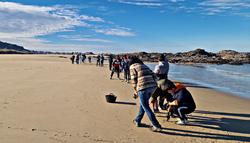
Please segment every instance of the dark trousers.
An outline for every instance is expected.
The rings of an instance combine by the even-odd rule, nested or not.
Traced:
[[[124,79],[127,81],[131,80],[130,79],[130,74],[129,70],[124,70]]]
[[[159,105],[162,110],[167,110],[165,105],[164,104],[165,98],[167,101],[168,102],[172,102],[173,100],[173,98],[171,94],[166,91],[163,91],[161,88],[157,87],[153,93],[152,96],[152,98],[156,100],[158,96],[159,98]]]
[[[109,62],[109,69],[111,72],[112,68],[112,62]]]
[[[100,60],[97,60],[96,66],[100,66]]]
[[[159,99],[159,105],[162,110],[164,109],[164,104],[165,96],[160,96]]]
[[[187,106],[174,106],[173,109],[174,114],[175,114],[182,120],[187,120],[187,118],[186,114],[189,114],[193,112],[194,110],[194,109]]]
[[[111,78],[112,78],[115,71],[117,74],[117,78],[120,78],[119,75],[120,75],[120,71],[118,67],[118,70],[117,68],[113,68],[115,69],[112,69],[111,74]]]

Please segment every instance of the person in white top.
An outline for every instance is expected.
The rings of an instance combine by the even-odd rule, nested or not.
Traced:
[[[158,59],[159,63],[158,61],[158,65],[155,66],[154,72],[156,75],[158,79],[158,80],[167,79],[168,79],[169,65],[168,61],[165,56],[164,54],[161,54]],[[162,96],[160,96],[159,101],[159,105],[161,109],[163,109],[164,99],[166,99]],[[158,106],[158,102],[154,102],[153,107],[154,108],[154,112],[158,112],[159,111]]]

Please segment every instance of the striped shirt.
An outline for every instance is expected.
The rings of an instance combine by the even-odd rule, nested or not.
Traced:
[[[157,85],[157,84],[153,76],[154,76],[154,74],[146,65],[142,64],[134,63],[136,64],[132,64],[130,67],[131,81],[132,85],[136,91],[138,91],[148,88],[152,87],[156,87]]]

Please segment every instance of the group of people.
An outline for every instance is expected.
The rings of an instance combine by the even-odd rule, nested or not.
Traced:
[[[111,71],[110,78],[111,79],[113,78],[113,74],[116,73],[119,80],[120,78],[120,72],[124,72],[124,80],[129,83],[131,83],[134,89],[133,98],[139,98],[140,104],[139,112],[133,122],[137,127],[143,126],[141,122],[144,116],[145,112],[153,125],[150,129],[155,132],[160,131],[162,128],[155,115],[155,113],[159,112],[159,108],[167,111],[167,121],[171,117],[177,117],[178,121],[176,123],[179,125],[184,125],[188,123],[188,119],[187,114],[191,113],[195,110],[196,106],[195,102],[191,94],[183,84],[179,83],[175,83],[168,79],[169,65],[168,61],[163,53],[158,59],[158,65],[156,65],[154,71],[153,71],[146,65],[137,57],[119,56],[114,57],[113,55],[109,55],[108,61],[109,65],[109,70]],[[104,54],[97,56],[96,66],[103,66],[104,60]],[[83,57],[85,57],[80,54],[74,55],[71,58],[73,65],[74,61],[79,64],[77,61],[81,59],[84,63]],[[150,105],[152,105],[152,110],[150,106]],[[88,60],[91,62],[91,59]]]
[[[124,74],[124,81],[128,83],[129,83],[130,78],[129,63],[129,57],[125,55],[126,56],[119,57],[121,56],[116,56],[116,57],[113,61],[113,57],[111,54],[109,57],[109,68],[111,72],[110,79],[114,78],[113,77],[114,72],[115,73],[117,74],[117,78],[120,79],[121,79],[120,76],[120,72],[123,72]]]
[[[104,64],[104,61],[105,59],[103,54],[100,55],[99,53],[96,58],[96,66],[101,66],[101,68]]]
[[[131,81],[132,85],[134,88],[134,98],[138,97],[140,101],[140,105],[139,112],[137,116],[132,122],[138,127],[142,126],[141,122],[145,113],[145,111],[153,126],[150,129],[155,132],[160,131],[162,128],[155,115],[155,112],[159,112],[158,108],[161,108],[163,110],[167,110],[167,120],[171,117],[177,116],[178,120],[176,123],[179,125],[184,125],[188,123],[188,119],[187,114],[191,113],[195,110],[196,106],[191,94],[186,88],[185,86],[180,83],[174,83],[168,79],[169,64],[167,60],[164,55],[161,55],[158,60],[160,60],[158,64],[155,68],[154,72],[137,57],[132,57],[129,63],[130,67]],[[151,110],[150,104],[154,105],[153,106],[153,110]]]
[[[86,55],[81,53],[73,53],[72,57],[70,58],[73,65],[74,64],[76,63],[77,64],[84,63],[86,58]]]
[[[100,67],[104,66],[104,62],[105,58],[103,54],[99,54],[96,56],[86,56],[85,54],[81,53],[72,53],[74,54],[70,57],[70,61],[71,59],[72,64],[76,64],[74,63],[79,64],[84,63],[87,58],[88,60],[89,61],[87,62],[92,63],[92,58],[95,58],[96,60],[96,66],[102,66]]]

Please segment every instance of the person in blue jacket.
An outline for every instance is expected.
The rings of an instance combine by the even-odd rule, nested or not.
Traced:
[[[170,111],[177,115],[179,117],[179,121],[176,123],[179,125],[184,125],[188,123],[187,113],[188,115],[194,111],[195,111],[196,105],[194,100],[191,94],[186,88],[185,86],[180,83],[174,84],[173,82],[169,81],[168,83],[168,87],[167,89],[168,93],[172,94],[173,95],[173,99],[172,101],[168,103],[169,109],[168,107],[168,111]]]

